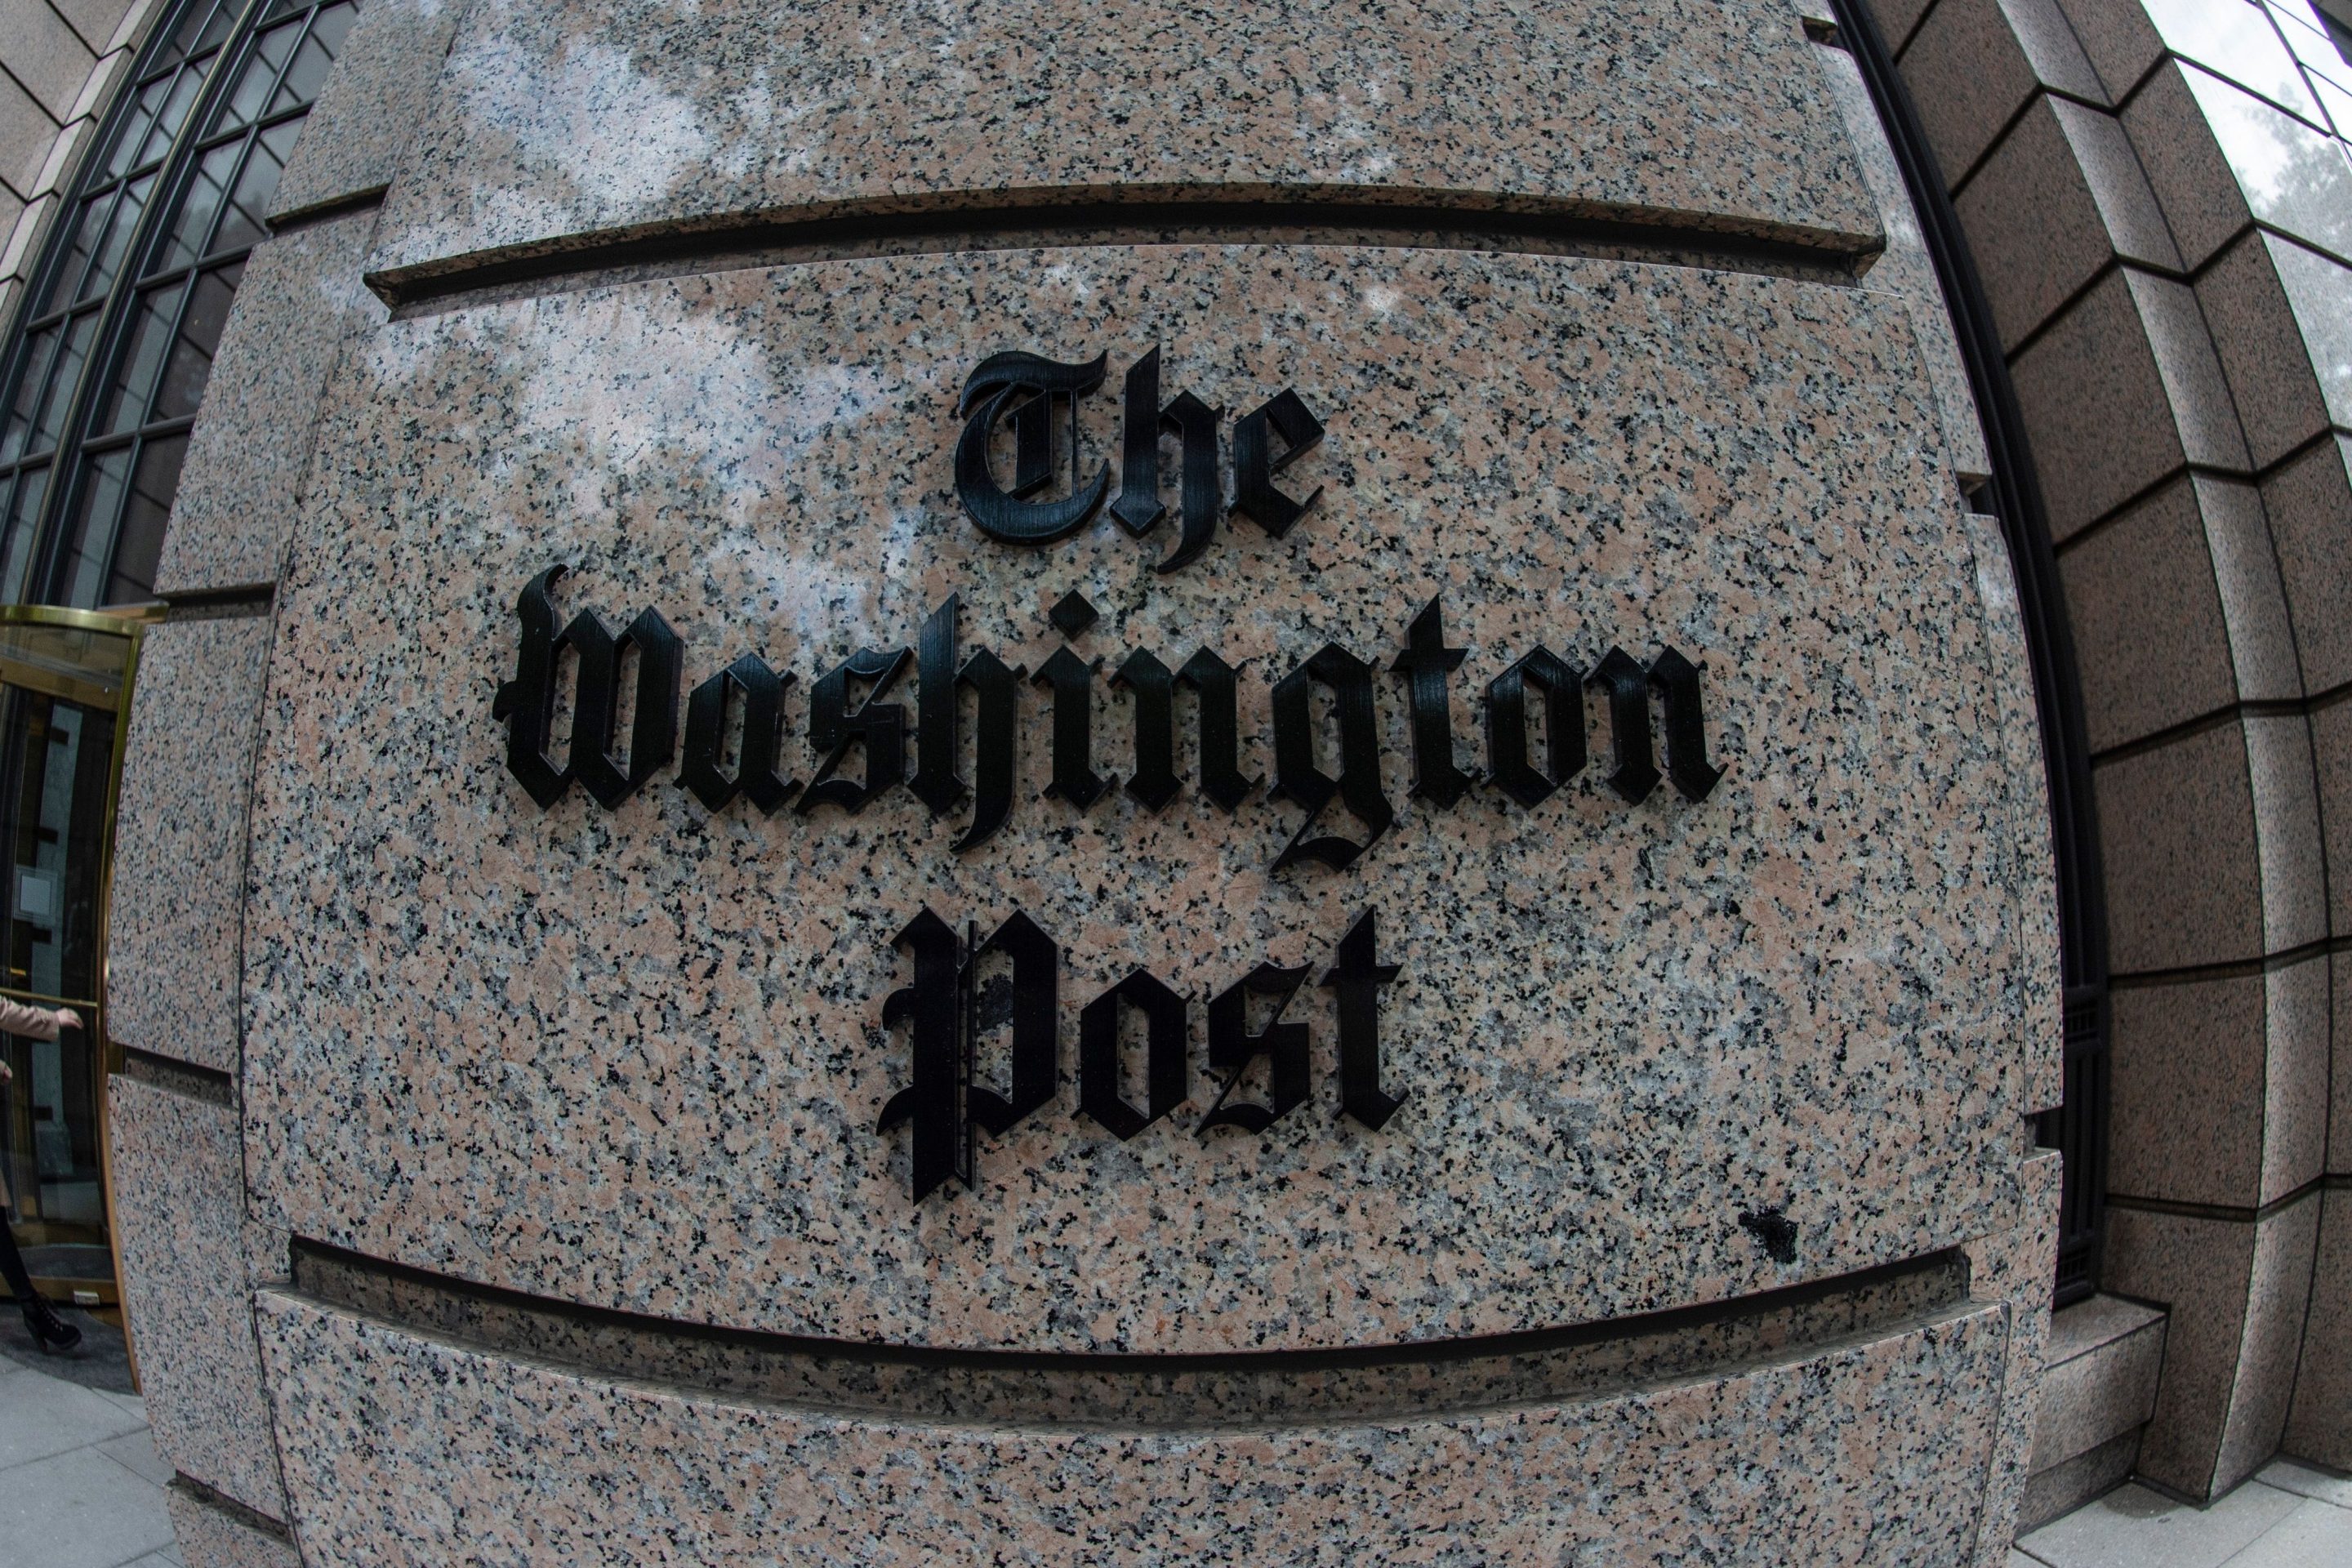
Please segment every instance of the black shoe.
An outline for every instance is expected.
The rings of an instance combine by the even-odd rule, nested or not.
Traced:
[[[45,1353],[55,1354],[72,1350],[81,1342],[82,1335],[79,1328],[61,1320],[45,1299],[36,1295],[19,1304],[26,1327]]]

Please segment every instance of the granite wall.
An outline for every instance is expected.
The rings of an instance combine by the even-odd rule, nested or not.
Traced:
[[[298,144],[225,340],[172,523],[129,748],[110,1000],[141,1077],[116,1086],[117,1170],[172,1194],[171,1221],[123,1229],[131,1303],[192,1549],[326,1563],[1023,1559],[2000,1563],[2030,1458],[2057,1177],[2026,1127],[2057,1096],[2058,992],[2046,805],[2012,578],[1996,529],[1961,500],[1986,458],[1916,225],[1851,61],[1780,3],[1195,9],[373,3]],[[1042,419],[958,394],[999,351],[1104,371]],[[969,975],[977,1078],[958,1092],[956,941],[1019,913],[1055,944],[1053,994],[1020,927]],[[604,657],[586,613],[617,635],[613,740],[564,769],[573,679]],[[1119,501],[1025,547],[978,529],[1084,489],[1102,467]],[[722,798],[769,735],[757,660],[780,674],[779,799]],[[659,717],[718,746],[682,783]],[[1121,395],[1148,363],[1160,383],[1128,445]],[[1234,738],[1201,722],[1219,700],[1207,649],[1232,673]],[[555,673],[551,734],[535,734],[534,645]],[[1150,654],[1181,724],[1162,767]],[[1133,483],[1168,406],[1158,496]],[[1223,1094],[1282,1116],[1206,1127]]]

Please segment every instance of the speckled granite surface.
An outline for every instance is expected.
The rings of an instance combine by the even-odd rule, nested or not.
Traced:
[[[149,629],[144,639],[125,750],[120,815],[132,827],[118,839],[110,894],[109,1029],[116,1039],[136,1048],[233,1075],[238,1067],[237,995],[247,800],[271,626],[266,616],[167,623]]]
[[[1034,1563],[1433,1563],[1593,1562],[1651,1564],[1755,1561],[1759,1543],[1798,1548],[1806,1563],[1926,1567],[1970,1562],[1977,1498],[1952,1479],[1982,1473],[1998,1394],[2003,1312],[1982,1307],[1871,1341],[1686,1383],[1568,1405],[1466,1412],[1443,1420],[1262,1430],[1106,1431],[859,1421],[601,1378],[495,1357],[268,1291],[258,1299],[299,1537],[319,1560],[390,1564],[823,1561],[885,1564],[1003,1560]]]
[[[383,191],[395,174],[412,136],[430,117],[435,85],[467,0],[366,0],[298,142],[270,201],[271,223]]]
[[[174,1469],[273,1518],[286,1510],[247,1284],[241,1173],[236,1110],[118,1075],[108,1085],[112,1183],[124,1199],[115,1209],[125,1309],[157,1451]]]
[[[360,282],[361,265],[376,215],[365,211],[296,229],[258,246],[247,264],[230,321],[212,368],[165,539],[155,583],[163,595],[274,583],[299,512],[320,395],[346,336],[382,321],[385,311]]]
[[[301,1559],[290,1540],[265,1528],[263,1524],[230,1512],[177,1485],[166,1489],[166,1500],[180,1555],[189,1568],[301,1568]]]
[[[1980,1568],[2000,1568],[2007,1563],[2034,1454],[2040,1389],[2051,1325],[2051,1280],[2055,1273],[2063,1166],[2056,1150],[2036,1150],[2027,1160],[2012,1225],[1981,1237],[1968,1247],[1974,1299],[2002,1303],[2009,1313],[1998,1420],[1986,1474],[1975,1561]]]
[[[2012,1199],[2021,900],[2048,902],[2047,868],[2015,854],[2006,710],[1988,674],[1984,601],[1908,322],[1871,291],[1572,258],[1383,250],[1105,248],[857,261],[594,289],[391,322],[345,363],[311,515],[280,603],[248,917],[247,1154],[268,1221],[354,1250],[532,1292],[656,1314],[855,1339],[1093,1351],[1324,1345],[1499,1331],[1717,1299],[1929,1251],[1968,1237]],[[1394,682],[1379,693],[1397,826],[1347,873],[1267,871],[1300,813],[1255,797],[1231,820],[1189,793],[1155,818],[1121,795],[1083,815],[1042,799],[1043,702],[1026,701],[1021,805],[1003,837],[959,859],[960,811],[935,821],[901,794],[857,816],[706,813],[666,776],[613,814],[574,794],[543,816],[506,773],[489,695],[513,669],[512,602],[524,578],[562,560],[562,601],[617,618],[656,605],[686,641],[691,681],[754,649],[803,681],[863,642],[898,647],[950,591],[963,594],[963,639],[1035,669],[1058,645],[1042,609],[1075,585],[1105,612],[1086,653],[1218,646],[1243,671],[1248,772],[1265,773],[1265,682],[1329,637],[1385,668],[1416,608],[1441,589],[1463,667],[1456,752],[1474,759],[1472,690],[1539,641],[1580,660],[1671,643],[1703,661],[1711,747],[1727,775],[1703,805],[1617,802],[1593,770],[1531,813],[1483,790],[1446,813],[1402,797],[1409,764]],[[1322,964],[1357,911],[1377,908],[1382,959],[1406,966],[1383,1000],[1384,1077],[1412,1098],[1381,1133],[1332,1119],[1330,1020],[1314,1005],[1316,1104],[1263,1138],[1190,1134],[1206,1098],[1123,1145],[1058,1102],[980,1150],[981,1192],[908,1207],[904,1135],[872,1131],[906,1064],[880,1005],[906,973],[888,941],[919,905],[989,923],[1023,906],[1063,943],[1069,1008],[1139,963],[1198,1001],[1265,958]],[[1106,520],[1056,547],[1015,552],[977,538],[949,494],[956,386],[992,348],[1128,361],[1158,340],[1166,385],[1235,412],[1294,385],[1331,433],[1286,479],[1327,493],[1283,542],[1229,524],[1200,563],[1170,578]],[[1776,1263],[1738,1216],[1775,1205],[1800,1227],[1793,1261]],[[1097,765],[1127,772],[1124,700],[1098,697]],[[1114,401],[1087,405],[1090,451],[1110,442]]]
[[[657,226],[929,207],[1194,198],[1401,202],[1606,215],[1869,249],[1878,224],[1837,121],[1822,113],[1799,19],[1777,0],[1654,0],[1646,5],[1458,0],[1400,8],[1373,4],[1170,6],[1122,0],[1075,8],[1045,0],[888,7],[613,0],[561,8],[483,0],[460,26],[433,113],[388,204],[375,266],[394,272],[436,271],[474,252],[532,250]]]

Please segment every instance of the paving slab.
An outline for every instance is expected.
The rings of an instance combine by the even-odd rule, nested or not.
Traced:
[[[172,1544],[173,1537],[159,1489],[94,1448],[81,1447],[15,1467],[0,1476],[0,1541],[30,1545],[35,1554],[26,1561],[44,1568],[116,1568]]]
[[[2032,1558],[2053,1568],[2219,1568],[2300,1507],[2304,1500],[2259,1482],[2248,1482],[2204,1510],[2172,1500],[2139,1484],[2126,1485],[2021,1538],[2018,1545]]]

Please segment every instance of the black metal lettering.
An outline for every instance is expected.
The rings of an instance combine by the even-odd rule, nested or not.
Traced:
[[[910,1024],[910,1082],[885,1104],[876,1131],[886,1133],[903,1121],[913,1121],[909,1160],[911,1197],[918,1203],[954,1175],[969,1184],[971,1174],[970,1138],[960,1104],[965,1076],[965,1049],[961,1025],[963,976],[956,932],[925,906],[894,939],[894,945],[911,955],[914,983],[889,994],[882,1013],[886,1030],[903,1021]]]
[[[642,611],[617,637],[612,634],[592,610],[581,610],[562,634],[578,656],[577,702],[570,750],[571,772],[606,809],[616,808],[676,754],[678,691],[683,671],[683,650],[674,632],[656,610]],[[625,651],[633,646],[637,651],[635,704],[626,770],[613,758],[612,750],[617,721],[619,665]]]
[[[977,648],[966,660],[957,678],[957,685],[973,691],[976,700],[974,736],[977,783],[971,822],[951,847],[959,854],[990,840],[1007,822],[1013,796],[1021,669],[1007,668],[992,651]]]
[[[951,594],[922,624],[917,644],[918,706],[917,756],[908,788],[937,818],[969,794],[969,787],[958,772],[960,718],[957,677],[959,596]]]
[[[976,1041],[989,1009],[974,979],[981,959],[991,952],[1003,952],[1013,961],[1006,1010],[1012,1027],[1011,1079],[1009,1096],[972,1083],[966,1091],[970,1118],[991,1134],[1000,1136],[1054,1099],[1058,1088],[1058,947],[1024,912],[1015,910],[969,956],[964,989],[972,1039]]]
[[[1344,870],[1392,825],[1394,816],[1381,780],[1378,720],[1371,667],[1334,644],[1327,644],[1273,688],[1276,795],[1307,809],[1307,817],[1274,863],[1276,871],[1308,858]],[[1341,770],[1336,780],[1318,767],[1309,680],[1324,683],[1335,695]],[[1335,794],[1368,830],[1361,843],[1334,835],[1307,837]]]
[[[1197,699],[1197,730],[1201,787],[1202,794],[1231,815],[1255,788],[1260,781],[1245,776],[1240,770],[1237,682],[1234,669],[1210,649],[1202,647],[1174,673],[1177,684],[1192,688]]]
[[[1186,1097],[1185,1068],[1188,1006],[1184,999],[1147,971],[1139,967],[1087,1005],[1080,1014],[1080,1110],[1124,1142],[1174,1110]],[[1123,1005],[1141,1012],[1147,1024],[1147,1112],[1138,1112],[1119,1093],[1119,1032]]]
[[[1220,1126],[1231,1126],[1259,1134],[1306,1100],[1309,1091],[1310,1032],[1306,1022],[1282,1022],[1281,1015],[1309,975],[1308,968],[1261,963],[1241,981],[1213,997],[1208,1006],[1209,1062],[1212,1069],[1228,1072],[1220,1092],[1199,1128],[1201,1136]],[[1262,1055],[1268,1059],[1271,1104],[1226,1103],[1250,1062]],[[1246,1024],[1246,997],[1251,994],[1276,998],[1272,1018],[1262,1033],[1249,1034]]]
[[[906,648],[887,651],[863,648],[820,678],[812,688],[808,738],[823,761],[794,807],[797,814],[805,815],[829,803],[855,814],[887,789],[904,782],[905,710],[899,704],[881,702],[911,658]],[[866,768],[863,782],[835,775],[851,745],[863,742]],[[854,679],[872,683],[863,700],[854,710],[849,707],[849,681]]]
[[[1334,965],[1319,984],[1335,993],[1343,1112],[1370,1130],[1380,1130],[1402,1103],[1402,1096],[1391,1097],[1382,1089],[1379,1017],[1379,992],[1401,974],[1402,965],[1377,963],[1375,913],[1367,909],[1339,943]]]
[[[1695,803],[1704,800],[1722,776],[1722,771],[1707,762],[1698,668],[1671,646],[1653,660],[1647,679],[1663,695],[1663,726],[1665,743],[1666,773],[1687,801]]]
[[[1410,793],[1447,810],[1454,806],[1476,781],[1460,768],[1454,763],[1450,700],[1451,675],[1466,658],[1466,649],[1445,647],[1440,600],[1434,595],[1409,626],[1407,649],[1397,657],[1391,670],[1406,677],[1416,776]]]
[[[560,563],[531,577],[519,595],[516,607],[520,627],[516,675],[498,687],[492,704],[492,716],[508,723],[507,766],[541,809],[551,807],[564,793],[572,778],[569,767],[556,765],[545,750],[552,725],[557,656],[563,642],[550,590],[568,568]]]
[[[1126,791],[1153,813],[1161,810],[1181,790],[1181,784],[1174,771],[1173,674],[1150,650],[1134,649],[1111,678],[1111,688],[1129,690],[1132,708],[1133,769],[1126,783]]]
[[[1524,806],[1532,808],[1582,770],[1587,762],[1582,688],[1572,668],[1555,654],[1539,647],[1515,662],[1487,686],[1486,722],[1490,779]],[[1543,695],[1547,773],[1533,766],[1528,754],[1525,689],[1531,684]]]
[[[789,673],[779,676],[761,657],[749,653],[696,687],[689,699],[680,779],[709,812],[719,813],[740,792],[764,814],[773,815],[800,786],[777,772],[783,730],[782,713],[784,691],[796,679]],[[734,775],[726,774],[721,766],[731,693],[740,693],[744,718],[740,752]]]
[[[1612,646],[1588,678],[1588,683],[1604,688],[1608,699],[1614,766],[1608,782],[1629,803],[1639,804],[1654,789],[1661,776],[1653,763],[1646,672],[1619,647]]]
[[[1222,501],[1218,467],[1220,415],[1186,391],[1164,406],[1159,401],[1160,349],[1156,345],[1129,370],[1125,381],[1121,489],[1109,510],[1117,522],[1139,538],[1155,527],[1166,512],[1159,493],[1159,440],[1163,429],[1181,437],[1180,535],[1176,547],[1154,570],[1165,575],[1197,559],[1212,540]]]
[[[1269,537],[1282,538],[1322,492],[1320,485],[1300,502],[1274,487],[1273,478],[1320,442],[1326,430],[1292,390],[1286,389],[1238,421],[1235,433],[1236,492],[1232,510],[1248,515]],[[1272,454],[1269,430],[1284,441],[1286,447],[1278,458]]]
[[[1083,813],[1116,783],[1097,775],[1091,767],[1092,666],[1065,647],[1049,658],[1032,679],[1034,684],[1050,689],[1052,695],[1052,779],[1044,793],[1060,797]]]
[[[967,417],[954,455],[957,496],[973,522],[987,535],[1005,543],[1036,545],[1063,538],[1084,525],[1104,500],[1110,473],[1107,463],[1088,483],[1079,483],[1076,401],[1102,384],[1108,356],[1080,364],[1060,363],[1026,352],[1006,351],[991,355],[967,378],[961,394],[958,412]],[[1057,501],[1023,500],[1048,484],[1053,469],[1052,405],[1058,398],[1069,404],[1070,494]],[[990,470],[990,437],[1000,417],[1013,418],[1016,447],[1016,481],[1011,493],[999,487]]]

